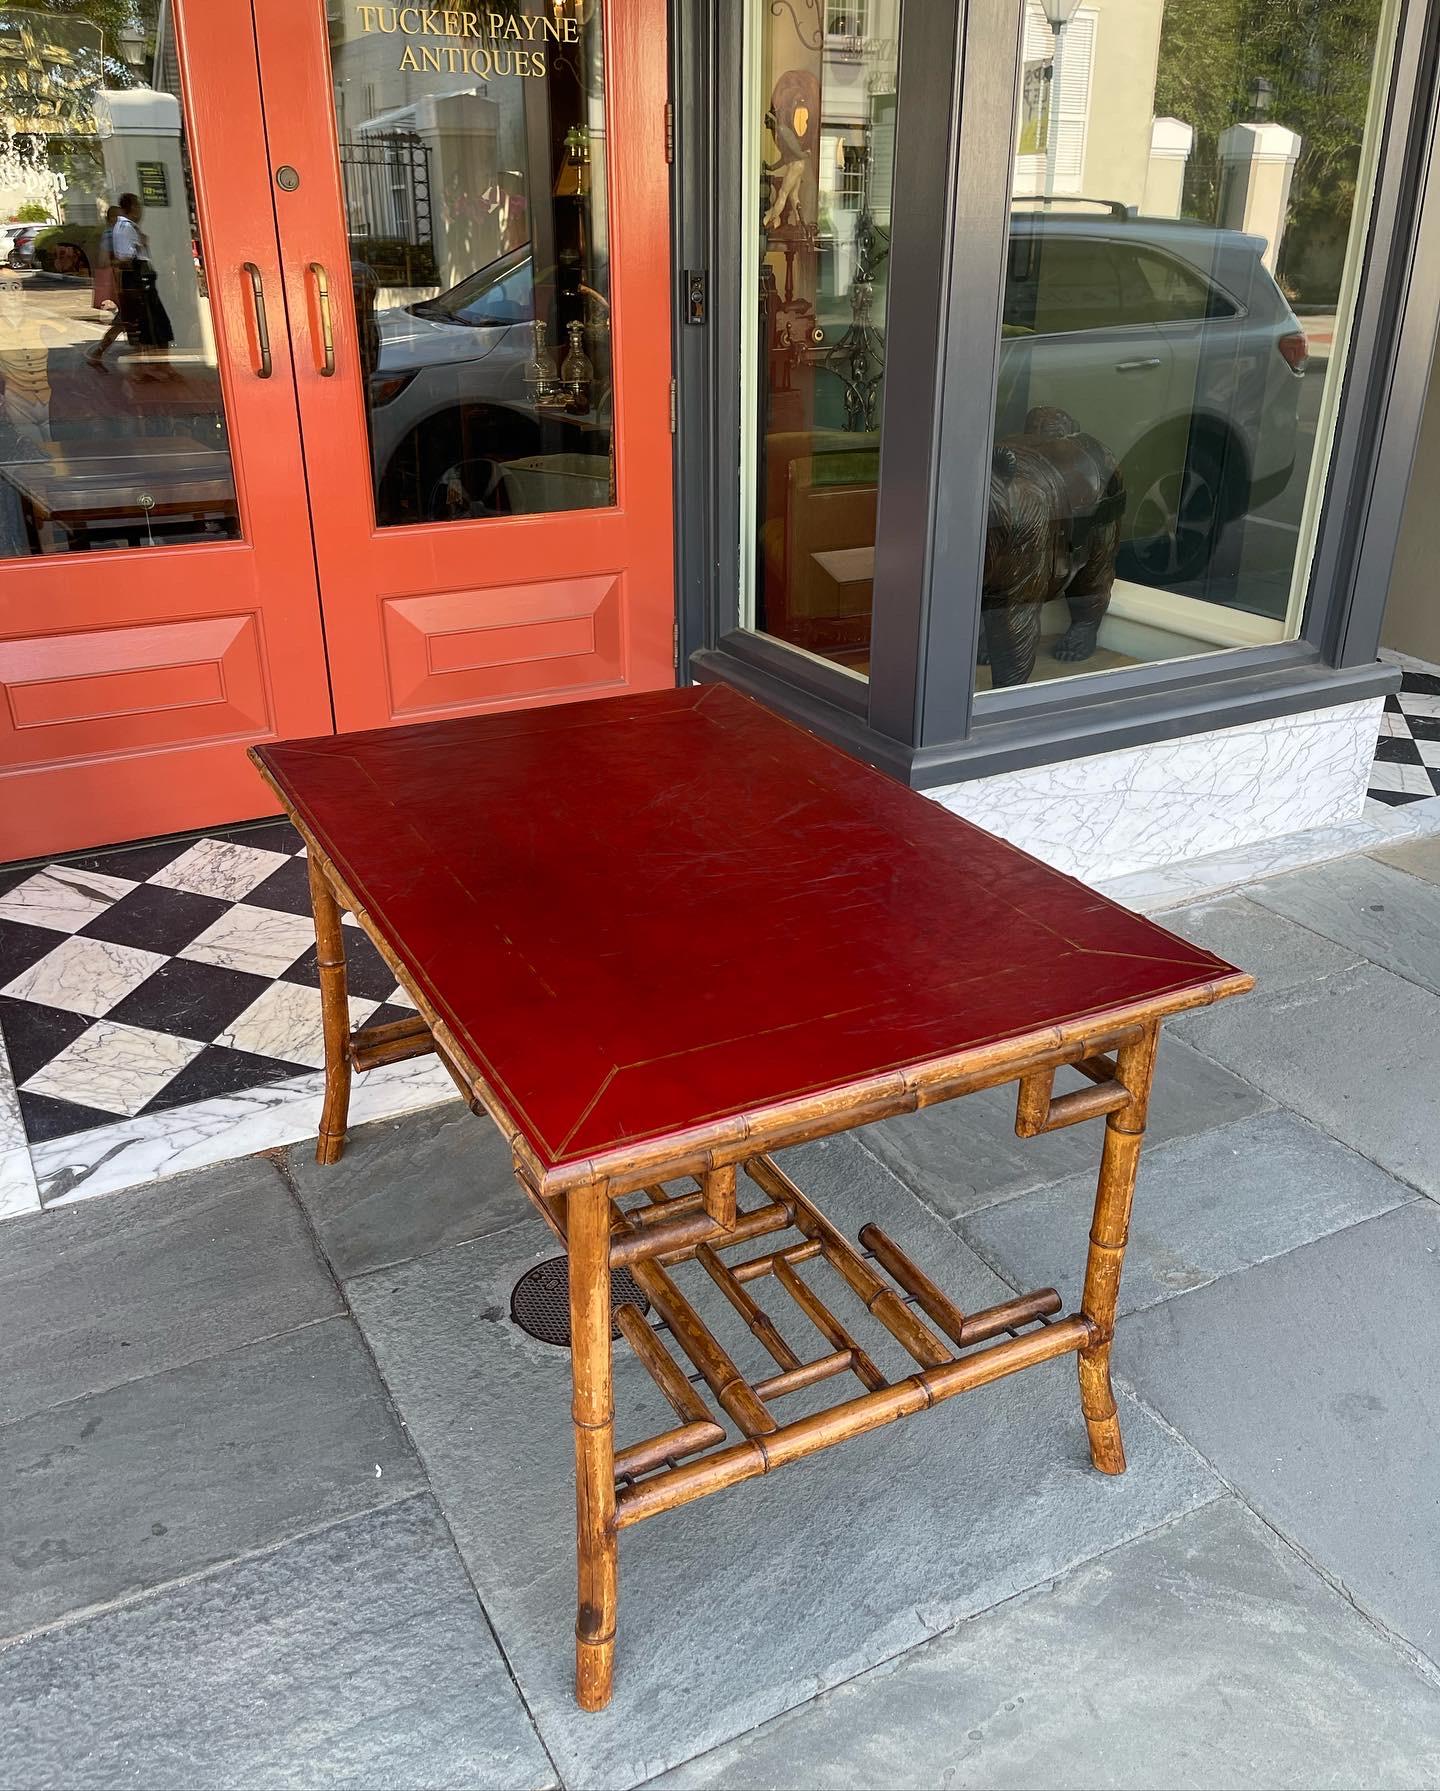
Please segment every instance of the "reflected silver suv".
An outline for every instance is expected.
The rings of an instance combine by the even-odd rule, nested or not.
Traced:
[[[492,261],[431,299],[373,310],[361,323],[368,336],[370,421],[377,513],[382,524],[487,515],[523,499],[523,488],[505,477],[505,468],[543,452],[567,468],[565,507],[608,503],[610,403],[602,366],[592,387],[595,408],[581,415],[537,408],[526,375],[533,358],[535,296],[531,246],[527,243]],[[365,270],[352,267],[357,295],[365,288]]]
[[[1118,203],[1065,200],[1066,205],[1098,204],[1102,212],[1015,209],[1011,213],[998,389],[997,436],[1016,432],[1034,405],[1060,407],[1122,464],[1128,497],[1119,568],[1122,576],[1153,585],[1177,585],[1205,571],[1225,524],[1279,494],[1295,464],[1299,395],[1309,350],[1304,331],[1263,260],[1267,245],[1259,236],[1186,221],[1140,217]]]

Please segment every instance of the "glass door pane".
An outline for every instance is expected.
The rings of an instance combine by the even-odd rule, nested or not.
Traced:
[[[900,0],[854,0],[808,8],[751,0],[747,8],[746,149],[747,237],[743,270],[741,622],[863,674],[868,666],[884,374]]]
[[[0,239],[0,558],[225,540],[240,532],[204,256],[196,217],[170,8],[160,0],[137,0],[121,30],[113,22],[127,10],[98,0],[58,11],[12,9],[0,15],[0,214],[6,219]]]
[[[1026,0],[1021,52],[977,689],[981,690],[1295,638],[1299,631],[1364,249],[1397,12],[1390,0],[1300,0],[1284,7],[1218,0]]]
[[[525,6],[508,2],[476,12],[347,3],[330,14],[330,46],[352,284],[366,392],[377,523],[380,527],[609,506],[615,500],[602,7],[597,0]]]

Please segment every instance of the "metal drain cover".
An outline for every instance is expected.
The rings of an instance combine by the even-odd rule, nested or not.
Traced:
[[[528,1334],[545,1343],[568,1349],[571,1342],[569,1304],[568,1257],[561,1255],[540,1262],[519,1279],[512,1290],[510,1310],[512,1320]],[[612,1310],[629,1303],[647,1314],[650,1304],[628,1268],[611,1271]],[[612,1322],[612,1340],[620,1336],[619,1327]]]

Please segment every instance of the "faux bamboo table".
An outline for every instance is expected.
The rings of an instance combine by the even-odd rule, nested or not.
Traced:
[[[610,1699],[616,1630],[618,1532],[630,1525],[1069,1351],[1078,1355],[1080,1401],[1095,1467],[1118,1474],[1125,1465],[1109,1366],[1119,1281],[1160,1025],[1165,1017],[1251,988],[1253,979],[945,811],[724,687],[712,686],[264,746],[251,754],[307,842],[325,1020],[326,1080],[317,1156],[332,1164],[343,1150],[351,1074],[432,1051],[509,1142],[517,1181],[568,1251],[578,1534],[577,1698],[589,1710]],[[1007,1082],[1018,1083],[1016,1130],[1021,1138],[1104,1117],[1104,1138],[1080,1311],[1065,1315],[1052,1288],[967,1314],[874,1224],[852,1246],[774,1161],[771,1151]],[[620,1304],[612,1318],[674,1411],[671,1429],[617,1448],[613,1434],[611,1270],[628,1266],[664,1327]],[[348,1021],[342,908],[351,910],[417,1007],[414,1019],[352,1032]],[[765,1379],[746,1379],[671,1271],[696,1261],[775,1362]],[[914,1371],[891,1380],[820,1292],[827,1266],[914,1361]],[[786,1395],[848,1375],[860,1389],[820,1411],[786,1419]],[[1074,1091],[1053,1091],[1058,1068],[1081,1073]]]

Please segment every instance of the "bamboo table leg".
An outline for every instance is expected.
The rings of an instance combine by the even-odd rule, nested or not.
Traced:
[[[1089,1245],[1081,1311],[1095,1329],[1098,1341],[1078,1354],[1080,1393],[1094,1467],[1107,1474],[1122,1474],[1126,1465],[1109,1366],[1122,1266],[1159,1035],[1157,1022],[1139,1039],[1117,1051],[1117,1078],[1131,1094],[1128,1103],[1107,1115],[1105,1137]]]
[[[351,1079],[350,1033],[344,937],[340,910],[324,873],[312,851],[307,860],[318,951],[317,958],[321,997],[325,1056],[325,1093],[316,1152],[316,1161],[324,1166],[340,1160],[346,1136]]]
[[[576,1633],[576,1696],[582,1709],[600,1711],[610,1701],[616,1631],[618,1554],[614,1457],[609,1244],[611,1221],[607,1187],[602,1182],[571,1192],[566,1203],[572,1350],[572,1401],[576,1462],[578,1594]]]

